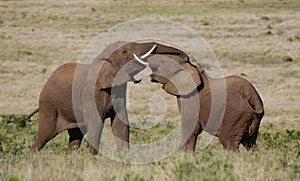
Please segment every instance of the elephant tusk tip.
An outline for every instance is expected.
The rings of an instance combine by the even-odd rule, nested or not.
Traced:
[[[137,56],[135,55],[137,54],[133,54],[134,58],[140,63],[143,65],[147,65],[146,66],[150,63],[145,62],[142,60]]]
[[[149,56],[153,51],[156,47],[156,44],[154,44],[154,46],[145,54],[141,56],[141,59],[143,59]]]

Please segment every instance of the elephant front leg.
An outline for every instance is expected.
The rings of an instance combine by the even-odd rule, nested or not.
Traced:
[[[199,116],[200,108],[199,99],[197,95],[195,95],[188,98],[178,98],[177,101],[181,115],[181,119],[182,125],[181,124],[182,136],[182,143],[180,149],[181,150],[187,152],[194,152],[198,135],[202,132],[202,128],[199,122]]]
[[[126,87],[123,87],[119,90],[114,92],[112,99],[114,113],[111,117],[112,123],[112,130],[116,143],[118,151],[127,153],[129,149],[129,127],[128,116],[126,108]]]
[[[187,140],[186,140],[184,144],[180,147],[180,151],[187,152],[193,152],[195,151],[195,147],[197,138],[198,137],[193,135]]]
[[[129,148],[129,128],[127,116],[126,115],[126,119],[122,121],[118,116],[114,116],[111,121],[112,121],[112,130],[117,147],[118,151],[120,152],[124,152],[124,153],[128,152]]]
[[[97,154],[99,149],[99,145],[103,128],[104,122],[101,120],[97,121],[89,121],[87,127],[87,135],[86,139],[87,143],[87,152],[90,154],[95,155]]]
[[[182,144],[183,144],[180,149],[180,151],[189,152],[194,152],[196,147],[197,138],[198,136],[202,131],[203,130],[200,124],[196,124],[194,129],[195,130],[191,132],[187,131],[191,129],[192,128],[188,129],[187,126],[188,125],[182,125]]]

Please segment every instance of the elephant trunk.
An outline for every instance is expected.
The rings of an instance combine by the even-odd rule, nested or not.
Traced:
[[[144,48],[142,49],[147,50],[148,50],[154,46],[155,44],[156,46],[156,47],[154,51],[153,50],[152,54],[162,54],[177,55],[184,59],[185,61],[189,61],[189,58],[187,54],[180,50],[176,48],[170,46],[164,45],[158,43],[152,42],[148,42],[150,43],[143,43]]]

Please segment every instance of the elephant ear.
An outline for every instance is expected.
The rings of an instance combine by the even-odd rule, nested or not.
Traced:
[[[191,93],[196,90],[197,90],[197,88],[201,83],[200,75],[196,69],[195,67],[189,66],[184,69],[177,72],[164,84],[162,88],[167,92],[174,95],[178,96],[187,95]]]
[[[129,75],[127,74],[122,74],[122,76],[121,77],[118,73],[118,71],[110,62],[106,61],[103,61],[99,72],[97,77],[96,84],[96,88],[99,89],[104,89],[111,88],[114,86],[119,86],[127,82],[131,79]]]

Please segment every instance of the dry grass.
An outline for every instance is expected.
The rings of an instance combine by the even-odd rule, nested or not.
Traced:
[[[148,17],[164,18],[178,22],[190,27],[207,40],[219,59],[225,75],[242,75],[253,83],[261,95],[265,104],[266,114],[263,120],[264,132],[268,131],[268,123],[274,123],[278,132],[288,129],[300,130],[300,118],[300,35],[299,31],[300,23],[300,3],[295,0],[283,0],[227,1],[219,0],[198,2],[194,1],[100,1],[90,1],[86,2],[76,1],[0,1],[0,114],[27,114],[38,106],[38,95],[44,83],[55,68],[66,62],[77,61],[89,43],[95,39],[99,33],[121,22]],[[224,151],[215,151],[220,149],[218,142],[206,150],[198,150],[194,156],[176,154],[160,162],[142,166],[138,165],[126,165],[112,161],[100,155],[95,157],[85,156],[84,151],[73,155],[67,155],[59,152],[64,151],[67,140],[65,133],[57,138],[58,142],[49,142],[48,149],[36,156],[27,155],[25,151],[31,143],[36,130],[36,122],[33,122],[28,136],[24,136],[21,153],[14,155],[12,153],[2,154],[0,160],[1,166],[0,177],[7,178],[12,175],[25,180],[64,180],[69,178],[75,180],[91,180],[95,177],[100,177],[109,180],[157,180],[205,178],[209,179],[216,178],[246,180],[276,180],[299,179],[299,140],[291,140],[296,144],[294,152],[298,152],[298,156],[283,155],[282,150],[270,149],[266,146],[259,152],[237,154]],[[165,98],[169,104],[165,120],[166,123],[179,119],[175,98],[166,94],[156,85],[150,85],[146,78],[142,84],[135,86],[129,92],[132,97],[130,104],[131,111],[138,114],[143,120],[147,120],[146,113],[150,113],[148,98],[158,94]],[[295,174],[289,165],[295,165]],[[213,168],[214,173],[209,172],[209,165]],[[203,157],[210,156],[211,161]],[[194,165],[191,169],[186,165]],[[278,125],[283,121],[285,125]],[[212,174],[216,177],[207,177]],[[55,150],[51,151],[54,146]]]

